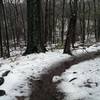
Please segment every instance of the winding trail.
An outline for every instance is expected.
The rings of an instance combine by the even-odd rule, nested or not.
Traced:
[[[54,66],[53,69],[48,70],[48,72],[42,75],[41,76],[39,80],[33,80],[32,83],[33,81],[32,95],[30,96],[30,100],[63,100],[64,96],[64,94],[58,91],[56,87],[58,83],[54,83],[52,82],[52,78],[56,75],[61,75],[64,71],[72,66],[72,65],[77,64],[84,61],[94,59],[97,57],[100,57],[100,51],[96,52],[95,52],[84,54],[80,56],[72,56],[71,59],[60,62],[56,64],[51,65]]]

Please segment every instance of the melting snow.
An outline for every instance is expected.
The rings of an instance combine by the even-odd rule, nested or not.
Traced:
[[[65,96],[64,100],[100,100],[100,58],[96,58],[96,59],[83,62],[76,65],[74,65],[69,69],[64,72],[61,76],[62,77],[58,77],[62,80],[61,82],[58,86],[58,89],[64,93],[65,95]]]
[[[0,90],[2,90],[2,89],[6,91],[6,95],[1,97],[0,96],[0,100],[17,100],[18,96],[29,97],[31,89],[30,82],[29,80],[32,79],[37,80],[40,76],[41,74],[45,73],[51,68],[52,64],[56,63],[62,60],[69,59],[72,57],[66,54],[62,54],[62,50],[57,50],[53,52],[42,53],[38,54],[33,54],[26,56],[22,56],[20,55],[14,56],[14,54],[12,54],[13,56],[8,59],[4,59],[0,58],[0,77],[2,77],[2,74],[6,71],[10,71],[8,75],[4,77],[5,81],[3,85],[0,86]],[[98,82],[98,86],[99,84],[99,77],[100,75],[98,70],[97,72],[97,67],[99,71],[99,67],[98,65],[100,61],[100,58],[89,63],[90,64],[88,67],[88,63],[80,67],[73,67],[75,68],[71,70],[71,69],[67,72],[67,71],[63,74],[61,78],[63,78],[64,81],[58,86],[63,88],[64,85],[64,92],[68,92],[70,96],[69,97],[74,97],[76,94],[76,98],[82,96],[84,97],[90,93],[96,92],[95,95],[98,98],[98,96],[100,92],[99,89],[100,91],[99,85],[97,88],[95,82]],[[88,52],[100,50],[100,44],[92,46],[91,47],[86,49]],[[91,79],[88,81],[92,81],[91,86],[95,89],[84,87],[84,84],[81,83],[87,82],[87,79]],[[82,49],[78,49],[73,51],[73,54],[77,55],[80,54],[85,53],[87,52]],[[96,60],[97,66],[93,66],[93,64]],[[70,82],[67,81],[69,81],[73,78],[75,78],[76,76],[77,78]],[[76,75],[71,72],[76,71],[77,71],[77,73]],[[56,77],[54,80],[58,79],[60,77]],[[80,92],[80,89],[82,89],[82,92]],[[17,55],[19,52],[20,51],[17,51]],[[96,100],[100,100],[100,99],[95,99]],[[88,71],[91,69],[92,71]],[[15,53],[15,51],[12,52]],[[79,68],[78,70],[76,69]],[[79,94],[76,93],[78,92]],[[75,95],[72,94],[74,93]],[[89,72],[89,74],[87,73]],[[69,98],[68,100],[70,100]],[[67,77],[66,75],[67,74]],[[94,77],[91,77],[92,76]]]

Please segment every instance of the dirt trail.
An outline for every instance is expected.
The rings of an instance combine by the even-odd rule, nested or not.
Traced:
[[[53,83],[52,80],[53,76],[57,75],[61,75],[64,71],[72,66],[72,65],[80,63],[80,62],[96,58],[97,57],[99,57],[100,53],[100,51],[97,52],[93,52],[88,54],[86,54],[76,57],[75,56],[71,57],[71,60],[64,61],[60,62],[57,64],[52,65],[52,66],[56,66],[52,69],[48,70],[48,71],[47,73],[42,75],[40,78],[40,80],[33,80],[33,85],[32,94],[30,98],[30,100],[63,100],[64,96],[64,94],[57,91],[59,90],[56,89],[57,83]]]

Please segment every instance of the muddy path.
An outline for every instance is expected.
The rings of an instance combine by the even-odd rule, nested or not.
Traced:
[[[56,87],[58,83],[54,83],[52,82],[52,78],[56,75],[61,75],[64,71],[72,66],[72,65],[77,64],[84,61],[88,60],[95,59],[95,58],[100,56],[100,51],[96,52],[94,52],[90,53],[75,57],[76,56],[72,56],[70,60],[66,60],[58,63],[56,64],[51,65],[54,66],[53,69],[48,70],[48,72],[42,75],[41,76],[39,80],[33,80],[32,83],[33,81],[32,95],[30,96],[30,100],[63,100],[64,96],[64,94],[58,91]]]

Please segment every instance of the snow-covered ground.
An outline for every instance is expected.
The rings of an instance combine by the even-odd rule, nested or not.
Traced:
[[[10,69],[10,74],[9,72],[8,76],[4,77],[5,81],[3,85],[0,86],[0,90],[2,90],[2,89],[6,91],[6,95],[2,97],[0,97],[0,100],[16,100],[16,97],[23,96],[28,97],[30,93],[29,92],[31,87],[29,85],[29,79],[31,79],[32,78],[37,80],[40,76],[41,74],[46,72],[50,67],[51,69],[51,66],[52,64],[64,59],[68,58],[69,56],[70,55],[65,55],[58,51],[59,52],[48,52],[44,54],[45,53],[36,54],[32,54],[27,56],[13,57],[12,57],[8,59],[0,59],[0,76],[2,76],[2,75],[5,71],[9,71]]]
[[[56,63],[62,60],[63,60],[67,59],[66,60],[71,58],[72,57],[66,54],[62,54],[62,50],[54,50],[54,52],[50,52],[50,51],[46,53],[35,54],[27,55],[29,56],[24,56],[18,55],[19,51],[13,52],[15,54],[12,54],[13,57],[8,58],[10,59],[6,59],[0,58],[0,77],[2,77],[5,72],[5,71],[9,71],[9,74],[3,78],[5,79],[5,80],[3,85],[0,86],[0,90],[2,90],[2,89],[6,91],[6,95],[1,97],[0,96],[0,100],[17,100],[17,98],[21,96],[25,97],[24,96],[28,98],[30,94],[30,91],[31,87],[29,81],[31,79],[38,80],[41,74],[45,73],[51,68],[52,64]],[[81,55],[79,54],[95,51],[100,50],[100,43],[97,44],[90,47],[85,50],[84,48],[84,50],[81,48],[73,51],[73,54],[77,55]],[[95,83],[93,83],[93,84],[95,88]],[[15,55],[17,56],[14,56]]]
[[[76,65],[74,65],[69,69],[64,72],[60,77],[56,76],[53,79],[54,81],[61,80],[61,82],[58,86],[57,89],[58,87],[59,91],[63,92],[65,95],[65,96],[64,100],[100,100],[100,58],[96,58],[96,59],[83,62]]]

